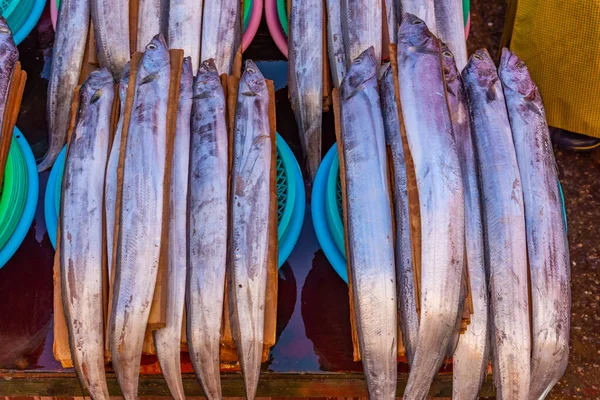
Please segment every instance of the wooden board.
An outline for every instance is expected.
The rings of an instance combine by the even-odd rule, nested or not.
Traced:
[[[2,191],[5,167],[13,137],[13,132],[20,109],[25,84],[27,79],[27,74],[21,68],[21,64],[17,60],[12,73],[11,79],[7,93],[2,125],[0,133],[0,194]]]

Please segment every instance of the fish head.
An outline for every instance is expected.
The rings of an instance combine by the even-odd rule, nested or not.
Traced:
[[[194,98],[202,98],[211,97],[215,90],[221,89],[221,83],[217,68],[214,59],[209,59],[202,62],[198,69],[197,75],[194,82],[193,93]]]
[[[398,32],[398,53],[429,52],[434,51],[439,52],[439,47],[438,40],[428,28],[424,21],[415,15],[406,12],[403,16],[401,25]]]
[[[490,101],[498,97],[502,97],[502,91],[496,67],[492,59],[486,49],[479,49],[471,56],[462,73],[465,82],[468,80],[487,91],[487,95]]]
[[[170,54],[165,40],[163,34],[158,34],[146,45],[143,57],[141,63],[143,67],[148,74],[155,74],[157,73],[166,66],[170,64]]]
[[[370,80],[376,79],[377,68],[378,64],[375,54],[373,46],[371,46],[360,54],[352,63],[348,69],[346,74],[343,79],[340,86],[340,94],[342,99],[347,99],[353,96],[353,94],[362,89],[365,83]]]
[[[105,95],[114,93],[114,82],[111,72],[106,68],[101,68],[92,72],[83,84],[80,93],[80,102],[83,104],[93,104]]]
[[[498,72],[505,90],[510,90],[527,99],[534,100],[539,94],[536,86],[531,77],[528,69],[524,62],[513,52],[506,48],[503,48],[500,64]]]
[[[457,80],[459,76],[459,73],[456,65],[454,56],[445,43],[442,42],[442,47],[441,45],[442,53],[442,60],[445,79],[447,83],[451,83]]]
[[[268,96],[268,92],[265,79],[256,64],[251,60],[246,60],[244,67],[244,71],[240,80],[238,92],[245,95],[252,96]]]
[[[393,70],[391,64],[387,64],[386,66],[382,68],[383,72],[382,70],[380,81],[385,81],[389,79],[393,79]]]
[[[193,74],[193,69],[191,59],[192,58],[188,56],[183,59],[182,68],[182,73],[180,79],[180,97],[184,97],[191,98],[192,96]]]

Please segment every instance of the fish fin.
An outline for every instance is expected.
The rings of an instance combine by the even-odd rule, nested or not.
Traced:
[[[92,96],[90,100],[90,104],[93,104],[97,102],[101,97],[103,93],[103,89],[98,89]]]
[[[212,97],[211,95],[204,93],[200,94],[199,94],[192,97],[192,99],[206,99]]]
[[[158,78],[158,74],[149,74],[142,79],[139,85],[143,85],[147,83],[149,83],[157,79]]]

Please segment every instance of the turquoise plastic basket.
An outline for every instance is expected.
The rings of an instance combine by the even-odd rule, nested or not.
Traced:
[[[0,13],[6,20],[14,36],[14,42],[18,45],[25,39],[33,29],[39,20],[43,11],[46,1],[47,0],[0,0]]]
[[[279,248],[278,261],[280,267],[288,258],[298,239],[301,229],[305,211],[305,195],[302,174],[299,166],[291,150],[281,136],[277,133],[277,150],[276,154],[278,210],[278,234]],[[66,146],[59,155],[51,171],[46,188],[44,210],[47,229],[50,240],[54,248],[56,248],[56,234],[60,203],[61,188],[66,154]]]
[[[8,240],[0,250],[0,268],[2,268],[18,249],[30,228],[34,217],[38,199],[38,187],[39,183],[36,162],[32,151],[27,141],[21,132],[15,126],[13,144],[18,144],[18,151],[20,151],[25,163],[26,169],[26,177],[21,178],[26,180],[27,184],[25,185],[26,191],[25,202],[20,213],[20,217],[17,224]]]

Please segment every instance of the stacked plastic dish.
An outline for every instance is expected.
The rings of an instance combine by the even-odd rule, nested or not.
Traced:
[[[2,268],[13,255],[21,244],[30,228],[34,216],[38,198],[38,177],[35,160],[29,144],[19,130],[15,128],[11,145],[9,152],[4,175],[4,182],[0,194],[0,268]]]
[[[0,0],[0,13],[6,20],[14,36],[15,43],[18,45],[25,39],[33,29],[37,23],[43,11],[46,1],[47,0]]]
[[[242,46],[244,51],[246,50],[256,35],[261,20],[263,8],[263,0],[245,0],[243,3],[243,26],[244,32],[242,40]],[[52,24],[55,30],[58,16],[58,9],[60,5],[60,0],[51,0],[50,7]],[[22,0],[25,1],[33,1],[31,0]],[[0,0],[1,2],[7,0]]]
[[[300,168],[291,150],[282,137],[278,133],[276,143],[277,147],[276,152],[278,212],[278,261],[280,268],[291,253],[299,237],[304,217],[306,200],[303,180]],[[52,169],[46,187],[44,209],[45,218],[47,229],[52,244],[56,249],[56,234],[60,204],[61,188],[66,152],[66,148],[63,148]]]

